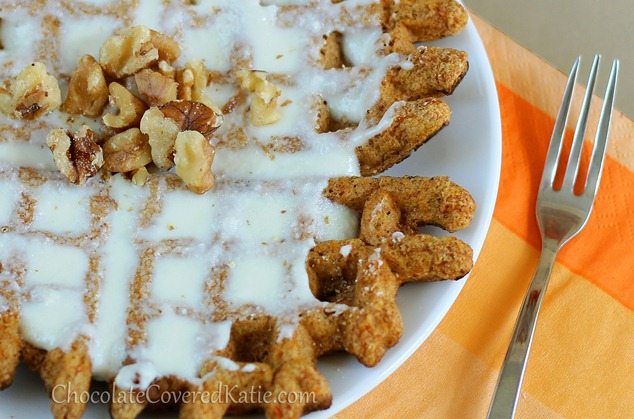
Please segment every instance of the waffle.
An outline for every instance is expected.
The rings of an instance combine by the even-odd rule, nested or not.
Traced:
[[[201,58],[206,72],[201,90],[179,72],[177,93],[224,114],[224,123],[209,137],[215,151],[213,189],[203,195],[179,172],[160,170],[159,159],[140,183],[132,173],[74,173],[79,186],[69,183],[68,173],[60,173],[46,144],[46,135],[58,127],[73,132],[85,123],[101,138],[119,132],[103,126],[94,108],[81,117],[56,110],[26,121],[39,108],[22,109],[22,119],[0,118],[0,350],[0,389],[9,386],[20,361],[40,374],[51,397],[54,417],[79,418],[86,407],[82,399],[65,399],[65,394],[88,392],[92,379],[110,383],[112,417],[133,419],[145,409],[178,407],[182,417],[215,417],[261,410],[269,417],[294,417],[331,406],[332,393],[315,364],[323,354],[343,351],[374,367],[402,335],[402,324],[395,298],[400,284],[415,281],[457,280],[471,271],[472,248],[455,237],[436,237],[418,233],[418,227],[431,224],[452,232],[468,227],[476,207],[469,193],[445,177],[374,177],[406,158],[449,123],[451,111],[441,97],[452,93],[469,69],[465,52],[414,45],[458,33],[467,22],[465,10],[452,0],[246,1],[213,0],[152,2],[147,0],[86,2],[44,1],[34,2],[0,2],[3,34],[0,67],[1,79],[11,79],[32,62],[42,62],[59,80],[65,96],[77,64],[93,65],[83,54],[99,57],[99,47],[115,33],[143,24],[177,40],[183,53],[173,63],[196,73]],[[276,90],[277,110],[256,114],[262,105],[244,89],[243,71],[258,70]],[[105,67],[109,80],[131,85],[132,79]],[[148,107],[161,98],[140,95],[139,106]],[[71,112],[77,105],[67,100],[61,109]]]

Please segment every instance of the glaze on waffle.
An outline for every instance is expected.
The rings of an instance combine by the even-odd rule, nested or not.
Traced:
[[[0,120],[0,389],[10,385],[20,359],[41,374],[49,392],[88,391],[92,379],[109,381],[114,395],[131,393],[137,397],[114,397],[110,413],[117,418],[133,418],[167,392],[198,394],[213,392],[221,385],[272,396],[270,400],[182,400],[179,404],[182,417],[213,417],[262,409],[269,417],[293,417],[329,406],[333,395],[316,367],[316,358],[332,351],[345,351],[372,367],[399,338],[403,330],[395,297],[402,282],[458,279],[470,272],[472,250],[457,238],[416,234],[420,225],[436,225],[451,232],[467,227],[476,209],[469,193],[446,178],[370,178],[404,159],[450,122],[450,110],[440,97],[452,93],[468,69],[466,54],[450,49],[415,47],[413,42],[431,40],[459,32],[467,21],[465,10],[452,0],[390,1],[271,0],[129,1],[44,1],[21,4],[0,1],[2,24],[1,79],[8,79],[36,60],[59,78],[64,93],[71,74],[84,53],[99,57],[99,47],[114,33],[135,25],[145,25],[175,38],[183,48],[179,66],[201,59],[209,72],[204,99],[224,113],[224,123],[213,135],[215,188],[203,196],[191,193],[173,172],[153,173],[144,187],[134,185],[125,175],[102,173],[80,186],[72,185],[56,169],[44,138],[54,128],[74,129],[86,123],[100,136],[113,135],[98,120],[54,111],[34,121]],[[280,120],[257,127],[250,118],[255,106],[240,87],[240,70],[262,70],[280,91]],[[80,417],[86,406],[79,401],[51,402],[54,417]],[[312,397],[291,401],[280,395],[305,392]]]

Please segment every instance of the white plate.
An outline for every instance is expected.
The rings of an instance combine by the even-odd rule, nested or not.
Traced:
[[[427,44],[464,50],[469,54],[470,70],[454,94],[446,99],[453,111],[451,124],[408,159],[385,174],[398,176],[409,175],[432,176],[446,175],[471,192],[477,204],[477,210],[472,225],[456,235],[473,247],[476,259],[480,252],[490,225],[497,195],[500,175],[502,142],[500,113],[496,88],[490,64],[480,37],[473,23],[469,22],[465,31],[457,36]],[[334,397],[332,407],[326,411],[316,412],[306,417],[313,419],[330,417],[362,397],[386,378],[411,356],[435,329],[453,304],[465,284],[466,278],[459,281],[421,284],[406,284],[398,293],[398,303],[404,322],[404,333],[399,343],[391,349],[377,366],[370,369],[363,366],[350,356],[338,355],[319,360],[319,368],[329,380]],[[433,229],[433,234],[447,234],[437,229]]]
[[[455,37],[432,43],[436,46],[451,47],[467,51],[469,55],[470,70],[455,94],[447,99],[453,111],[452,123],[436,137],[405,161],[387,173],[394,176],[411,175],[430,176],[447,175],[472,193],[478,206],[472,226],[456,235],[472,246],[476,259],[483,244],[492,216],[498,189],[501,161],[501,127],[497,94],[491,68],[481,40],[471,21],[463,33]],[[333,395],[333,405],[329,410],[309,414],[310,419],[330,417],[366,394],[398,368],[424,341],[437,326],[454,302],[465,283],[465,278],[461,281],[423,284],[408,284],[399,291],[398,300],[404,323],[404,333],[399,343],[387,353],[384,359],[374,368],[365,368],[352,357],[343,355],[329,356],[319,361],[319,367],[330,383]],[[0,418],[19,417],[50,417],[47,395],[39,378],[21,365],[12,388],[0,393]],[[106,405],[91,405],[87,410],[85,418],[109,418]],[[435,229],[434,233],[444,234]]]

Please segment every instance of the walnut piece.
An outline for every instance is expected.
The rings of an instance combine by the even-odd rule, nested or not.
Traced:
[[[131,129],[115,135],[110,138],[103,144],[104,161],[104,167],[107,171],[120,173],[133,171],[144,167],[152,161],[151,153],[151,149],[148,141],[148,137],[137,128],[131,128]]]
[[[148,180],[150,176],[150,175],[146,167],[142,167],[138,169],[137,169],[132,172],[133,174],[131,180],[135,185],[140,186],[144,186]]]
[[[169,62],[167,63],[172,63],[178,59],[181,53],[180,47],[176,41],[170,37],[157,31],[151,30],[151,41],[154,46],[158,49],[159,56],[159,60]]]
[[[173,159],[175,142],[179,132],[186,131],[198,131],[207,141],[223,122],[223,117],[202,103],[189,101],[175,101],[165,104],[159,108],[155,107],[149,109],[143,116],[140,127],[141,131],[149,136],[149,143],[151,147],[153,161],[159,168],[168,169],[174,165]]]
[[[179,90],[178,99],[185,100],[202,101],[204,98],[204,90],[208,84],[208,73],[203,64],[200,60],[188,62],[183,69],[177,73],[177,80],[179,84]]]
[[[103,116],[103,121],[106,126],[117,129],[124,129],[138,124],[146,108],[145,103],[136,97],[127,89],[122,85],[116,82],[109,84],[110,101],[110,105],[118,110],[117,114],[108,113]]]
[[[179,84],[172,79],[158,72],[149,69],[145,69],[134,75],[134,77],[139,93],[145,100],[148,105],[153,106],[159,106],[171,101],[175,101],[177,98]]]
[[[176,173],[184,182],[191,191],[199,194],[203,194],[212,188],[214,184],[214,179],[211,168],[214,156],[214,149],[200,132],[188,130],[178,133],[175,143],[175,151],[174,160],[176,167]]]
[[[176,122],[171,119],[165,117],[163,113],[157,107],[153,107],[146,111],[141,120],[140,126],[140,130],[149,137],[149,143],[151,147],[151,153],[152,159],[157,166],[162,169],[170,169],[173,165],[173,161],[174,145],[177,135],[180,130]]]
[[[109,76],[119,79],[132,75],[141,70],[149,67],[162,60],[172,63],[180,56],[180,49],[177,43],[169,37],[152,30],[144,26],[134,26],[108,39],[103,45],[100,52],[100,62],[104,70]]]
[[[47,137],[47,145],[51,149],[56,166],[65,177],[71,182],[79,185],[84,183],[89,178],[95,175],[104,164],[102,148],[96,142],[94,132],[87,126],[83,125],[77,133],[73,134],[63,129],[56,129],[51,131]]]
[[[35,62],[21,71],[15,79],[7,83],[5,88],[0,88],[0,111],[8,116],[19,119],[32,120],[37,118],[59,107],[61,103],[61,94],[57,80],[54,76],[48,74],[45,65],[39,62]]]
[[[203,103],[192,101],[172,101],[160,107],[161,112],[168,118],[172,119],[179,127],[181,131],[192,130],[200,132],[205,138],[209,140],[213,134],[223,123],[223,116],[219,114]]]
[[[273,124],[281,119],[281,115],[279,111],[278,99],[281,94],[281,92],[274,84],[267,80],[267,72],[248,70],[242,70],[238,72],[238,77],[242,88],[252,93],[251,97],[250,116],[251,123],[256,126],[260,126]]]
[[[81,114],[88,117],[97,117],[101,115],[108,101],[109,90],[101,67],[93,57],[89,55],[85,55],[80,60],[78,66],[72,76],[69,83],[68,94],[62,106],[62,111],[72,114]]]
[[[202,103],[218,114],[223,113],[220,109],[209,97],[205,95],[205,90],[209,84],[209,73],[202,61],[198,60],[188,62],[183,69],[179,70],[176,74],[176,80],[179,84],[178,95],[178,99],[183,100],[189,100]]]
[[[163,75],[172,79],[174,79],[176,75],[176,71],[174,67],[169,63],[163,60],[158,62],[158,71]]]

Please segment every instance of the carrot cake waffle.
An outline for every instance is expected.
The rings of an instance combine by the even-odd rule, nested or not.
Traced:
[[[395,296],[400,285],[411,281],[454,280],[464,277],[472,267],[472,249],[457,238],[418,234],[418,227],[432,224],[453,232],[469,225],[476,205],[468,192],[446,178],[374,177],[407,157],[450,122],[450,110],[440,97],[451,94],[468,70],[467,54],[457,50],[417,46],[416,42],[433,40],[459,32],[467,22],[466,11],[454,0],[167,0],[1,1],[0,6],[0,112],[0,389],[10,386],[19,361],[40,373],[50,394],[54,417],[79,418],[86,407],[82,400],[60,400],[62,394],[88,392],[92,380],[109,382],[113,395],[110,411],[114,418],[134,418],[167,392],[192,395],[160,404],[176,404],[183,418],[213,417],[259,410],[271,417],[294,417],[330,406],[332,396],[326,381],[316,368],[316,358],[333,351],[347,351],[368,367],[377,364],[403,331]],[[238,400],[197,397],[222,385],[250,391],[251,398]],[[292,399],[289,394],[307,392],[311,397]]]

